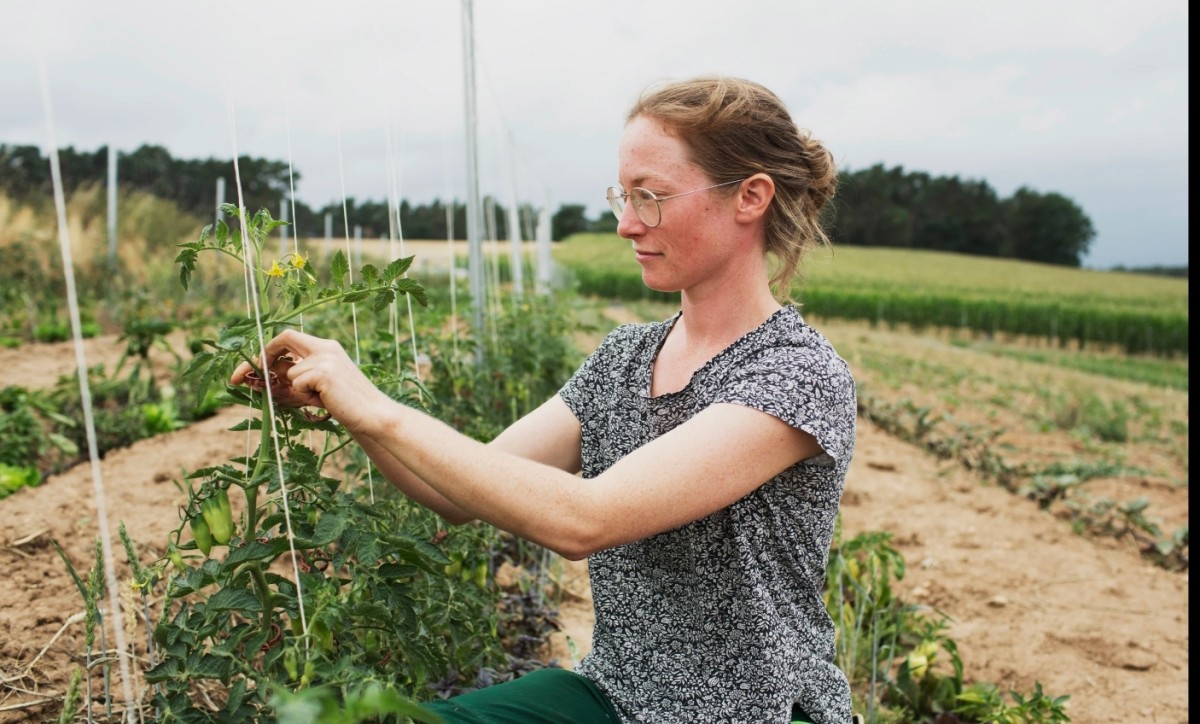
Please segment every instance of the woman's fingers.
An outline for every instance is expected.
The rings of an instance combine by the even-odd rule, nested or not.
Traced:
[[[276,403],[293,407],[322,407],[344,422],[345,416],[356,417],[358,410],[375,401],[371,394],[379,392],[363,375],[338,342],[301,333],[294,330],[285,330],[267,342],[260,360],[267,376],[245,361],[238,365],[231,377],[231,383],[245,385],[254,390],[269,390]]]
[[[230,378],[230,383],[234,385],[247,384],[247,375],[253,371],[253,367],[247,362],[241,362],[235,369]]]

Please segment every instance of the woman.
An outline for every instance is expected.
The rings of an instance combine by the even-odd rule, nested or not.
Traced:
[[[836,169],[828,151],[795,126],[781,100],[759,84],[732,78],[699,78],[647,90],[629,114],[619,150],[619,187],[608,189],[620,235],[630,241],[647,287],[681,293],[681,311],[662,323],[622,326],[610,334],[557,395],[483,446],[416,410],[394,403],[361,374],[338,343],[288,331],[267,343],[266,363],[288,353],[297,360],[277,394],[284,403],[323,406],[351,433],[394,485],[453,524],[480,519],[574,559],[588,558],[596,614],[593,647],[574,672],[548,670],[434,705],[448,721],[511,721],[786,722],[843,722],[851,720],[849,684],[834,663],[834,630],[820,597],[832,532],[854,443],[856,406],[853,381],[845,363],[792,305],[778,302],[771,288],[784,298],[805,249],[827,241],[817,218],[836,187]],[[235,385],[247,381],[245,364],[232,375]]]

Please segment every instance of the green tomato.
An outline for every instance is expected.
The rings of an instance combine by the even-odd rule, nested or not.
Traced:
[[[205,499],[201,504],[201,512],[210,529],[213,541],[217,544],[224,545],[228,544],[232,536],[233,529],[232,514],[229,504],[227,491],[222,489],[215,494]]]
[[[221,489],[217,496],[218,501],[220,505],[222,513],[232,521],[233,517],[232,511],[227,489]]]
[[[208,525],[204,518],[200,513],[191,518],[190,523],[191,530],[198,549],[207,557],[210,553],[213,543],[213,539]]]
[[[299,673],[297,657],[297,653],[295,649],[290,647],[285,651],[283,664],[291,680],[295,680]]]
[[[179,573],[183,574],[187,571],[187,567],[186,567],[179,549],[173,543],[168,545],[167,556],[168,558],[175,567]]]

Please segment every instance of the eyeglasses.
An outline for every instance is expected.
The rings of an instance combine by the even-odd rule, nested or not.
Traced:
[[[617,186],[612,186],[607,189],[607,199],[616,217],[620,219],[623,214],[624,206],[627,198],[631,202],[637,218],[648,227],[654,228],[660,225],[662,221],[661,203],[665,201],[695,193],[742,182],[746,179],[739,179],[672,195],[660,197],[645,188],[635,187],[628,192]]]

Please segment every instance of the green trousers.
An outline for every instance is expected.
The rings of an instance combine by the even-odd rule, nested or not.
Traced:
[[[516,679],[445,700],[425,704],[425,708],[435,712],[449,724],[620,724],[621,719],[605,695],[587,678],[565,669],[546,668],[533,671]],[[794,707],[790,724],[808,724],[810,718]]]
[[[620,718],[607,698],[590,680],[569,670],[546,668],[533,671],[516,679],[445,700],[423,705],[439,715],[449,724],[620,724]]]

